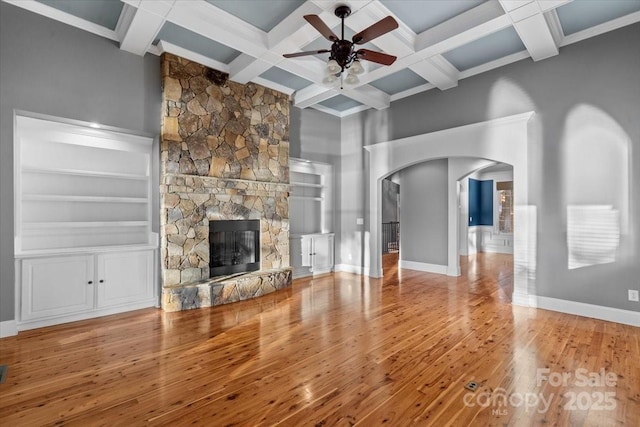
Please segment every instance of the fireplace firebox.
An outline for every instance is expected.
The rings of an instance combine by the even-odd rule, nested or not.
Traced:
[[[260,269],[260,220],[218,220],[209,222],[210,264],[210,277],[220,276],[245,272],[256,271]]]

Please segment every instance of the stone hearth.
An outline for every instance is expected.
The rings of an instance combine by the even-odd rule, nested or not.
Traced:
[[[251,83],[244,85],[229,81],[224,74],[166,53],[162,59],[163,81],[163,119],[161,140],[161,259],[163,292],[162,305],[165,310],[173,311],[221,304],[258,296],[291,285],[291,270],[289,263],[288,165],[289,157],[288,129],[289,125],[289,101],[286,95]],[[223,219],[260,219],[261,265],[260,271],[230,278],[209,278],[209,221]]]

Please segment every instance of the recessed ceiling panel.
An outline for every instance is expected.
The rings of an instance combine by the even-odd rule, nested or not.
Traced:
[[[444,22],[483,3],[484,0],[381,0],[379,1],[392,12],[417,34]]]
[[[382,78],[370,83],[370,85],[391,95],[428,83],[424,79],[409,69],[408,68]]]
[[[609,0],[605,1],[583,0],[575,0],[556,9],[565,35],[569,35],[603,23],[626,15],[640,10],[640,0]]]
[[[304,0],[267,0],[258,1],[236,0],[205,0],[209,3],[241,19],[266,32],[270,31],[286,17],[303,4]]]
[[[513,27],[509,27],[445,53],[443,56],[453,65],[459,70],[463,71],[526,49]]]
[[[362,105],[364,105],[343,95],[338,95],[336,96],[321,102],[319,104],[324,106],[335,110],[340,112],[345,111]]]
[[[260,77],[273,82],[290,88],[295,90],[299,90],[304,88],[312,84],[312,82],[286,71],[274,66],[260,75]]]
[[[51,7],[110,29],[115,30],[120,14],[124,5],[121,1],[107,0],[36,0],[39,2]]]
[[[164,40],[170,43],[223,63],[228,64],[234,59],[239,56],[241,52],[219,43],[201,35],[167,21],[163,26],[161,30],[158,34],[154,43],[155,44],[160,40]]]

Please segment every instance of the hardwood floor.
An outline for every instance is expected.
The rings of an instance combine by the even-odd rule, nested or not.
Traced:
[[[640,328],[542,310],[511,306],[513,258],[505,255],[478,254],[462,261],[463,275],[457,278],[398,269],[392,257],[386,257],[384,281],[343,273],[295,281],[291,288],[255,300],[174,314],[151,309],[30,331],[0,341],[0,363],[9,366],[6,384],[0,384],[0,424],[4,426],[68,425],[87,426],[188,425],[379,426],[555,425],[564,426],[637,426],[640,419]],[[472,380],[479,386],[475,392],[463,388]],[[589,385],[584,379],[593,372]]]

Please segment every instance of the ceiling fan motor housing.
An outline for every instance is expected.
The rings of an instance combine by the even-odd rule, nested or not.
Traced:
[[[343,5],[337,7],[334,12],[336,16],[337,16],[342,19],[346,18],[347,17],[351,14],[351,10],[349,6]]]
[[[333,43],[331,51],[331,58],[336,60],[343,70],[352,60],[353,52],[353,43],[347,40],[340,40]]]

